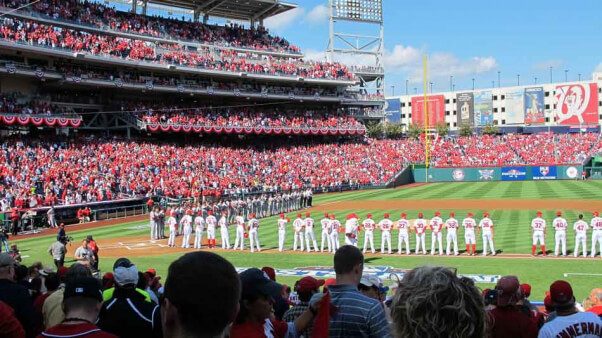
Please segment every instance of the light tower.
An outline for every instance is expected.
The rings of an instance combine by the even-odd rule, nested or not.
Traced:
[[[384,102],[385,88],[383,59],[384,47],[384,34],[382,0],[329,0],[329,42],[327,48],[328,60],[332,62],[340,60],[342,55],[368,56],[365,64],[366,68],[356,67],[354,73],[359,83],[359,89],[362,94],[381,94]]]

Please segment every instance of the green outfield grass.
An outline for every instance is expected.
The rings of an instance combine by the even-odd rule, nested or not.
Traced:
[[[368,255],[368,264],[401,268],[408,268],[428,264],[456,267],[460,273],[496,275],[517,274],[522,282],[533,284],[533,299],[543,299],[543,293],[555,279],[566,279],[573,283],[577,298],[583,299],[591,289],[602,285],[602,275],[596,275],[602,259],[573,260],[575,259],[451,257],[427,256]],[[376,190],[319,195],[314,198],[314,205],[327,207],[331,202],[372,200],[449,199],[549,199],[597,200],[602,199],[602,183],[591,181],[544,181],[530,182],[436,183],[407,189],[387,190]],[[530,222],[536,211],[527,205],[524,210],[488,210],[495,225],[495,247],[504,254],[531,254]],[[290,268],[306,266],[332,266],[332,254],[291,254],[235,252],[220,253],[238,267],[271,266],[278,268]],[[149,235],[148,222],[140,221],[81,231],[67,231],[76,240],[70,248],[70,258],[85,235],[94,235],[95,239]],[[17,241],[27,264],[40,260],[50,264],[52,258],[45,252],[55,239],[52,235]],[[132,259],[143,269],[155,267],[161,275],[166,276],[168,264],[181,254],[170,254],[166,247],[164,255],[145,257],[136,257]],[[275,248],[277,244],[276,217],[261,219],[259,239],[264,248]],[[378,210],[335,210],[338,219],[343,222],[346,214],[354,212],[363,218],[366,213],[372,213],[377,222],[384,213],[390,213],[393,220],[397,220],[402,209]],[[565,210],[560,204],[557,210],[563,210],[571,228],[579,213],[585,213],[588,221],[592,210]],[[484,210],[439,210],[446,218],[449,211],[455,211],[457,219],[462,219],[470,211],[479,217]],[[101,246],[101,270],[108,272],[111,268],[115,258],[104,258]],[[550,228],[546,237],[547,251],[554,250],[554,233]],[[574,233],[569,231],[567,237],[567,247],[570,253],[574,247]],[[555,210],[544,210],[544,216],[550,223],[555,215]],[[292,249],[292,229],[287,232],[287,249]],[[298,278],[284,277],[278,281],[291,285]],[[397,231],[393,231],[392,239],[393,249],[397,250]],[[380,231],[375,231],[375,246],[380,249]],[[459,249],[464,250],[463,230],[459,233]],[[421,210],[427,218],[433,215],[434,209]],[[315,212],[311,214],[317,222],[322,216],[322,212]],[[416,218],[418,211],[408,211],[409,218]],[[590,276],[582,275],[570,275],[564,278],[564,273],[595,274]],[[591,235],[587,235],[588,254],[591,246]],[[477,238],[477,251],[481,250],[482,240]],[[410,236],[411,248],[415,247],[415,237]],[[234,241],[234,227],[231,227],[231,245]],[[316,229],[316,237],[320,245],[320,229]],[[430,234],[427,234],[427,248],[430,248]],[[363,234],[360,234],[360,248],[363,243]],[[293,219],[297,212],[287,214]],[[478,284],[484,288],[492,285]]]

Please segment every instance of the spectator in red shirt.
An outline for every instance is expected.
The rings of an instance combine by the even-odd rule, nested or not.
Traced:
[[[19,320],[15,317],[13,308],[8,305],[2,301],[0,301],[0,313],[3,315],[0,315],[0,336],[8,338],[21,338],[25,337],[25,332]]]
[[[311,324],[321,304],[321,299],[314,303],[293,322],[288,323],[276,320],[273,316],[273,310],[274,298],[282,292],[283,286],[274,282],[268,277],[266,273],[256,268],[251,268],[239,274],[242,286],[242,293],[240,301],[240,310],[234,324],[231,329],[231,338],[262,338],[271,337],[280,338],[292,336],[295,337],[301,332],[305,331]]]
[[[538,328],[536,322],[531,318],[523,313],[517,305],[522,298],[519,280],[516,276],[504,276],[498,282],[495,289],[498,291],[497,307],[489,312],[491,317],[490,332],[490,337],[494,338],[511,337],[522,337],[527,338],[531,337],[535,338],[538,334]]]
[[[94,270],[98,270],[98,256],[99,248],[97,244],[93,239],[93,237],[92,235],[88,235],[87,237],[88,243],[88,248],[92,251],[94,258],[94,262],[92,266]]]
[[[590,308],[585,311],[590,312],[597,314],[598,316],[602,316],[602,288],[596,288],[592,290],[590,294],[589,299],[591,306]]]
[[[67,336],[71,337],[80,336],[99,338],[111,338],[118,337],[102,330],[93,324],[97,319],[103,301],[102,290],[100,283],[95,277],[81,277],[67,281],[64,291],[63,302],[63,310],[65,314],[65,319],[59,324],[48,329],[41,333],[38,337],[62,337]]]

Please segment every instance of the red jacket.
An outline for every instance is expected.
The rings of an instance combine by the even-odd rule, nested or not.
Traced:
[[[38,338],[51,337],[59,337],[63,336],[68,337],[72,337],[76,336],[79,337],[102,338],[116,338],[117,336],[107,332],[103,331],[95,325],[88,323],[84,323],[80,324],[60,324],[52,327],[46,330],[37,336]]]

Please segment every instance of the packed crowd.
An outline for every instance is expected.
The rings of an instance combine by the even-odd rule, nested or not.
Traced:
[[[71,0],[62,1],[52,0],[43,0],[34,4],[30,9],[53,19],[58,19],[72,21],[79,24],[93,25],[102,28],[108,28],[114,31],[130,33],[141,35],[222,46],[268,51],[283,52],[300,54],[300,49],[282,38],[270,35],[267,29],[262,27],[248,29],[241,25],[235,24],[226,26],[212,25],[182,21],[174,19],[147,16],[120,11],[98,2]],[[0,6],[11,8],[16,8],[29,4],[28,0],[1,0]]]
[[[126,196],[160,195],[175,198],[190,198],[203,195],[220,197],[237,191],[254,192],[272,192],[296,190],[309,187],[315,190],[335,190],[342,185],[381,184],[391,179],[407,164],[424,162],[424,143],[414,139],[350,141],[323,144],[231,146],[212,144],[192,144],[187,146],[130,141],[98,140],[69,143],[36,141],[31,139],[13,138],[4,141],[2,148],[4,156],[0,157],[0,193],[8,205],[22,208],[34,206],[110,200]],[[438,140],[432,147],[431,162],[435,167],[460,166],[544,165],[579,163],[589,154],[599,150],[598,134],[568,134],[564,135],[518,135],[474,137]],[[132,154],[136,154],[138,161],[131,161]]]
[[[362,128],[362,124],[355,119],[342,112],[315,111],[311,110],[296,111],[292,110],[266,109],[233,108],[219,110],[199,107],[192,108],[164,105],[149,106],[144,104],[140,104],[133,106],[125,107],[125,111],[130,111],[147,123],[155,123],[180,125],[240,127],[280,127],[303,128],[335,128],[339,129]]]
[[[39,23],[33,21],[4,17],[0,25],[0,36],[6,40],[53,48],[61,48],[75,52],[114,57],[135,61],[143,61],[222,71],[256,73],[254,74],[285,76],[299,76],[312,79],[329,79],[352,80],[353,76],[346,66],[339,63],[333,63],[314,61],[306,61],[299,59],[282,59],[270,57],[252,60],[249,54],[241,58],[229,51],[212,52],[209,48],[199,48],[194,51],[188,51],[179,45],[138,40],[86,32]]]
[[[27,102],[27,98],[16,92],[12,93],[6,92],[0,93],[0,114],[15,114],[38,115],[43,115],[47,116],[54,115],[65,115],[73,112],[68,109],[54,105],[50,103],[32,100]]]
[[[602,337],[602,289],[594,289],[582,303],[577,303],[571,284],[563,280],[553,281],[545,295],[544,308],[540,310],[530,302],[531,285],[520,283],[516,276],[502,276],[493,289],[480,290],[471,278],[458,275],[453,268],[431,266],[414,268],[395,283],[387,286],[378,276],[364,273],[364,255],[356,248],[347,244],[335,251],[333,268],[336,277],[322,281],[310,276],[301,277],[292,287],[277,283],[277,270],[270,267],[250,268],[238,273],[231,263],[219,255],[200,251],[183,255],[170,264],[167,278],[164,282],[153,267],[143,272],[128,258],[120,258],[115,261],[111,271],[98,278],[93,277],[90,265],[78,262],[68,267],[60,266],[56,272],[52,266],[43,267],[38,261],[27,268],[8,253],[0,254],[0,334],[4,337],[58,337],[68,336],[123,337],[145,336],[160,337],[297,337],[528,337]],[[85,240],[77,251],[91,253]],[[354,318],[352,325],[347,318]]]

